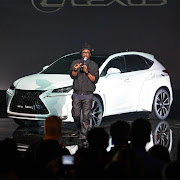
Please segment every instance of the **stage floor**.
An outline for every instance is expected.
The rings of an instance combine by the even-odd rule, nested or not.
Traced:
[[[24,147],[28,146],[32,143],[43,137],[43,127],[22,127],[16,124],[13,119],[9,118],[0,118],[0,140],[2,140],[8,137],[12,137],[20,147]],[[170,127],[165,127],[170,130],[172,135],[172,139],[168,137],[167,138],[172,147],[171,150],[171,156],[172,160],[176,160],[177,144],[180,137],[180,121],[178,117],[171,117],[171,116],[165,121],[149,120],[152,126],[153,130],[153,134],[158,131],[157,130],[158,126],[164,122]],[[60,142],[61,143],[65,144],[69,149],[72,154],[74,154],[77,149],[78,139],[76,135],[76,130],[74,124],[75,123],[63,123],[62,134],[62,136]],[[107,117],[103,118],[103,122],[101,126],[102,127],[104,127],[107,131],[109,133],[110,124],[118,120],[124,120],[129,122],[130,123],[135,119],[139,117],[143,117],[145,115],[134,113],[132,114],[120,115]],[[162,137],[164,133],[159,132]],[[162,127],[159,128],[162,129]],[[167,143],[166,140],[165,143]]]

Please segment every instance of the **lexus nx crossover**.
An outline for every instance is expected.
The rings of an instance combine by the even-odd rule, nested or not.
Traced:
[[[151,54],[143,52],[128,51],[110,54],[99,54],[93,53],[91,59],[97,63],[99,67],[99,79],[97,83],[92,104],[91,115],[91,126],[99,126],[105,116],[116,115],[133,112],[148,112],[151,119],[156,119],[163,120],[168,117],[173,99],[172,88],[169,74],[167,69]],[[78,51],[61,57],[49,65],[45,66],[42,71],[35,74],[26,76],[16,80],[6,92],[7,109],[8,117],[13,118],[18,125],[32,125],[34,124],[41,125],[46,118],[51,115],[56,115],[61,117],[64,122],[73,122],[71,111],[72,107],[72,98],[71,98],[73,91],[72,87],[73,81],[69,74],[70,65],[74,59],[75,60],[82,56]]]

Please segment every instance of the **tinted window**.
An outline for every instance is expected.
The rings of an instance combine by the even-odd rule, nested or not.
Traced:
[[[147,65],[149,69],[153,64],[154,62],[153,61],[148,59],[144,57],[143,56],[144,61],[148,64]]]
[[[124,56],[120,56],[120,57],[113,58],[106,66],[102,72],[100,76],[105,76],[106,75],[109,68],[116,68],[120,70],[121,72],[125,72],[125,60]]]
[[[147,59],[137,55],[129,55],[127,56],[126,57],[126,71],[129,72],[133,71],[144,70],[150,68],[152,66],[153,62]]]
[[[77,59],[80,59],[81,58],[80,54],[75,54],[77,55],[72,55],[65,57],[61,58],[54,63],[42,72],[42,74],[69,74],[70,66],[72,62],[73,61]],[[99,67],[100,67],[105,60],[106,60],[106,56],[94,56],[96,55],[92,56],[91,56],[90,60],[91,59],[97,63]]]
[[[107,56],[93,56],[93,55],[89,58],[98,64],[98,67],[100,67],[104,62],[107,58]]]
[[[79,59],[79,57],[73,57],[67,56],[69,57],[65,57],[60,59],[54,63],[42,72],[42,74],[69,74],[70,66],[73,60]]]

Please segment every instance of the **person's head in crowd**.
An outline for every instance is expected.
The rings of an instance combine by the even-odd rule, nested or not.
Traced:
[[[148,150],[148,153],[154,157],[160,160],[164,163],[169,163],[170,161],[170,154],[167,147],[162,146],[162,145],[157,144],[155,145]]]
[[[150,122],[146,119],[140,118],[135,120],[134,120],[131,125],[131,129],[130,134],[131,145],[134,147],[138,147],[145,148],[145,147],[148,142],[150,142],[151,126]]]
[[[61,135],[62,125],[62,121],[60,117],[56,116],[50,116],[45,120],[44,127],[44,140],[53,139],[58,141]]]
[[[104,128],[100,127],[95,127],[91,129],[88,132],[87,136],[87,140],[89,144],[89,148],[102,149],[106,149],[108,147],[109,143],[109,136],[107,132],[106,132]]]
[[[130,127],[129,123],[124,121],[119,120],[115,122],[116,123],[111,124],[110,129],[110,134],[112,138],[112,140],[115,146],[121,146],[127,144],[128,144],[130,132]]]

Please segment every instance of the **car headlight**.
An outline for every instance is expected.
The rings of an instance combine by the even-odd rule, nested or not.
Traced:
[[[15,87],[13,83],[9,88],[11,90],[15,90]]]
[[[12,84],[7,90],[7,94],[10,94],[8,95],[13,96],[15,88],[16,87]]]
[[[53,93],[67,93],[72,90],[72,86],[67,86],[69,87],[66,87],[55,89],[51,92]]]

